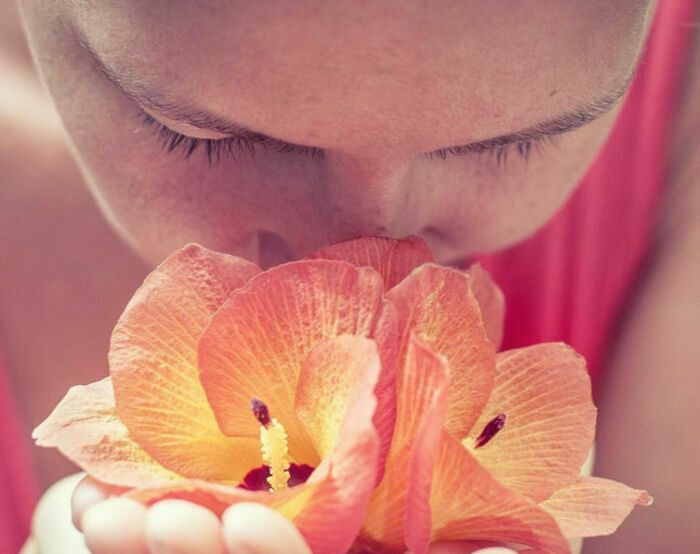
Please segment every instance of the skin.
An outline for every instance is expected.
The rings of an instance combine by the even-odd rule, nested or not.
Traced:
[[[265,267],[299,257],[323,245],[361,235],[424,235],[443,264],[503,248],[526,238],[545,223],[567,199],[609,133],[619,109],[615,106],[593,121],[534,150],[526,161],[511,148],[503,165],[495,152],[428,159],[425,154],[444,147],[469,144],[520,131],[578,109],[584,104],[624,91],[647,32],[651,3],[637,0],[570,2],[547,0],[463,3],[386,2],[369,4],[299,1],[268,4],[237,2],[82,2],[27,0],[22,7],[30,45],[88,187],[114,230],[149,264],[155,264],[176,248],[191,241],[252,259]],[[678,155],[679,188],[691,202],[668,203],[663,219],[678,222],[658,242],[663,254],[648,272],[645,288],[613,356],[615,380],[608,389],[610,423],[601,432],[600,466],[607,476],[659,490],[687,491],[680,485],[664,481],[670,473],[681,484],[688,470],[655,452],[668,452],[664,431],[694,403],[688,393],[693,377],[681,372],[700,358],[676,318],[697,321],[697,309],[669,313],[669,304],[689,306],[696,290],[685,269],[700,267],[697,253],[697,171],[688,160],[698,159],[697,127],[682,132],[685,157]],[[153,102],[135,101],[104,75],[94,58],[162,104],[166,96],[182,107],[208,111],[281,141],[323,149],[324,159],[258,149],[254,160],[239,154],[209,166],[200,150],[188,159],[164,152],[156,135],[141,122],[145,112],[175,132],[201,139],[223,139],[223,133],[174,120]],[[109,552],[114,531],[109,513],[130,513],[143,548],[162,553],[182,538],[162,530],[161,520],[203,516],[181,503],[150,512],[103,501],[110,493],[94,483],[85,483],[75,493],[91,500],[76,503],[75,516],[96,552]],[[633,517],[626,532],[617,533],[614,551],[636,551],[650,544],[663,522],[684,529],[658,548],[679,553],[692,542],[693,522],[667,502],[652,515]],[[291,537],[272,513],[247,515],[245,506],[201,539],[221,538],[230,552],[252,551],[246,539],[263,546],[266,536],[255,537],[255,525],[242,526],[236,521],[264,521]],[[658,399],[668,409],[639,413],[644,399],[659,388],[658,375],[686,385]],[[134,272],[112,279],[129,291],[141,266],[130,258]],[[56,534],[39,524],[35,543],[56,544]],[[635,422],[652,417],[658,429],[651,439]],[[43,416],[59,397],[44,391],[46,403],[32,403]],[[46,512],[66,511],[68,492],[62,492]],[[641,357],[649,367],[640,385],[635,371]],[[683,442],[685,456],[699,454],[689,435]],[[115,306],[123,306],[122,291],[108,289]],[[700,121],[694,102],[687,109],[690,123]],[[105,252],[104,241],[85,239],[97,252]],[[608,551],[593,540],[590,552]],[[31,143],[16,123],[17,135]],[[645,516],[655,523],[634,524]],[[679,332],[664,331],[670,321]]]
[[[451,2],[437,11],[419,3],[379,4],[369,8],[352,3],[290,2],[271,9],[255,2],[28,2],[24,8],[32,47],[92,189],[108,217],[127,240],[152,263],[160,260],[175,248],[190,240],[260,261],[264,265],[301,257],[322,245],[361,235],[424,235],[443,262],[507,246],[537,230],[567,198],[609,131],[616,112],[560,139],[557,147],[526,162],[511,153],[507,167],[499,167],[489,155],[427,160],[422,155],[439,148],[465,144],[528,128],[623,89],[639,52],[648,7],[642,2],[611,3],[601,0],[574,6],[552,1],[535,1],[536,20],[528,21],[512,1],[496,7]],[[211,111],[256,131],[291,143],[322,148],[326,157],[320,162],[308,156],[260,152],[255,161],[226,159],[210,168],[198,153],[189,161],[162,153],[158,140],[138,121],[144,110],[103,77],[82,40],[115,72],[156,94]],[[175,131],[201,138],[221,138],[220,132],[192,128],[146,106],[148,113]]]

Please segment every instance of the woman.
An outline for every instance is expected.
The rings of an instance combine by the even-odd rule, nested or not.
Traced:
[[[422,3],[281,2],[277,4],[197,2],[89,2],[32,0],[21,3],[29,42],[86,181],[104,214],[123,239],[151,265],[185,242],[194,241],[269,265],[296,258],[323,245],[359,235],[424,235],[442,263],[461,263],[480,254],[508,297],[507,346],[556,339],[566,339],[589,358],[601,406],[597,472],[651,489],[659,499],[654,509],[633,516],[615,537],[590,542],[587,552],[681,551],[700,542],[691,507],[700,495],[685,461],[699,455],[693,420],[700,354],[697,344],[700,198],[698,183],[700,105],[691,0],[661,0],[658,7],[643,0],[574,2]],[[87,483],[76,494],[76,514],[94,551],[170,551],[189,536],[195,519],[201,520],[199,541],[218,540],[220,524],[192,506],[167,504],[151,511],[116,500],[100,502],[107,491]],[[81,239],[56,250],[66,287],[52,289],[76,294],[64,304],[80,322],[60,317],[51,328],[108,321],[123,304],[143,268],[116,245],[101,227],[95,235],[91,211],[75,209]],[[105,352],[107,331],[94,324],[94,344],[81,337],[77,354],[56,341],[52,363],[37,359],[52,340],[35,334],[43,305],[36,305],[37,318],[31,321],[26,299],[10,299],[9,329],[24,326],[33,343],[11,362],[19,401],[32,425],[44,416],[70,382],[92,380],[105,366],[45,383],[47,366],[87,368],[90,352]],[[305,551],[296,532],[266,512],[244,507],[225,520],[224,535],[232,551]],[[74,282],[95,270],[105,304],[86,310],[91,289]],[[61,543],[49,519],[40,518],[34,533],[40,545]],[[28,259],[16,229],[28,219],[13,212],[9,245],[20,259]],[[11,126],[23,147],[43,143],[16,115]],[[27,153],[4,161],[18,175],[38,165]],[[288,537],[267,546],[271,528]],[[48,179],[44,176],[34,203],[42,203]],[[43,514],[66,514],[49,502]],[[85,248],[91,252],[83,259],[67,261]],[[2,287],[6,292],[26,271]],[[192,525],[164,526],[183,519]]]

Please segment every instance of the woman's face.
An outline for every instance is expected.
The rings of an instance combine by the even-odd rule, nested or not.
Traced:
[[[91,188],[111,222],[148,259],[156,261],[191,240],[255,260],[265,266],[303,256],[322,245],[362,235],[424,235],[442,262],[502,248],[529,235],[546,222],[568,196],[604,140],[614,120],[640,50],[650,9],[644,0],[449,2],[400,1],[372,2],[297,0],[281,2],[27,0],[22,4],[32,46]]]

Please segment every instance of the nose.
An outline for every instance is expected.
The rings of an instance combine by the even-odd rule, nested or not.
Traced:
[[[344,157],[340,155],[332,155],[327,159],[324,193],[328,208],[327,213],[328,221],[335,234],[332,240],[337,241],[364,235],[397,237],[420,233],[427,224],[427,207],[421,198],[421,189],[417,173],[417,164],[414,159],[403,157]]]

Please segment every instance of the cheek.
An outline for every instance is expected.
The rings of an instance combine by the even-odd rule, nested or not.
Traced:
[[[183,160],[158,151],[153,158],[138,160],[141,154],[125,153],[130,164],[116,165],[107,159],[84,152],[92,171],[90,177],[104,210],[119,231],[139,252],[150,260],[158,261],[185,243],[197,242],[210,248],[257,260],[259,233],[268,236],[284,234],[290,244],[300,245],[296,236],[311,236],[314,229],[322,229],[325,223],[323,210],[318,208],[308,171],[289,165],[275,170],[278,163],[270,158],[260,163],[224,161],[211,168],[199,157]],[[296,257],[299,253],[291,251],[279,254],[284,257]]]
[[[265,156],[258,161],[223,160],[211,168],[199,153],[186,161],[177,153],[168,154],[162,149],[157,136],[141,124],[138,107],[117,91],[96,69],[73,37],[61,34],[60,28],[50,27],[51,32],[37,34],[36,43],[41,68],[64,124],[73,143],[87,182],[106,216],[118,232],[148,261],[158,262],[177,248],[189,242],[198,242],[209,247],[254,259],[257,255],[256,232],[278,234],[279,223],[294,217],[296,224],[291,233],[308,234],[310,229],[322,227],[323,201],[317,194],[317,178],[309,163],[290,161],[286,156]],[[43,54],[57,51],[67,52],[65,56],[55,57]]]
[[[473,165],[468,171],[468,175],[452,188],[456,191],[442,202],[444,216],[439,225],[450,238],[441,252],[441,259],[451,261],[462,256],[491,252],[505,248],[526,239],[545,225],[558,211],[571,195],[605,141],[619,112],[619,108],[583,128],[562,137],[554,144],[544,146],[541,152],[534,152],[527,161],[512,156],[503,167],[498,168],[493,162],[485,161]]]

